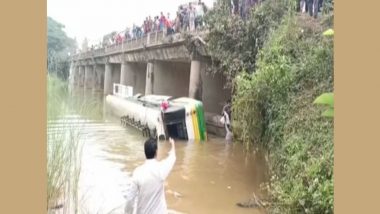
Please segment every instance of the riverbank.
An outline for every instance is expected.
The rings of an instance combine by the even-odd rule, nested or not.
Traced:
[[[234,103],[235,120],[247,126],[237,126],[235,134],[242,142],[262,145],[269,150],[269,156],[272,178],[268,188],[274,202],[273,213],[292,213],[296,212],[333,213],[333,121],[322,116],[322,108],[313,105],[314,98],[327,91],[333,91],[333,48],[332,39],[323,37],[322,33],[327,27],[308,17],[289,17],[272,35],[263,48],[257,64],[257,69],[254,75],[239,76]]]
[[[249,19],[243,21],[239,16],[230,15],[225,6],[217,7],[213,14],[209,18],[211,28],[208,43],[214,58],[218,60],[215,64],[216,72],[221,71],[227,76],[234,91],[233,100],[233,129],[235,140],[243,144],[247,150],[251,151],[255,148],[260,147],[268,151],[268,155],[271,180],[265,187],[270,193],[269,213],[333,213],[333,197],[334,193],[333,182],[333,120],[322,116],[323,108],[313,105],[314,99],[323,93],[333,91],[333,38],[323,36],[323,32],[332,27],[333,14],[332,10],[317,19],[296,12],[294,2],[290,1],[274,1],[268,0],[253,10]]]

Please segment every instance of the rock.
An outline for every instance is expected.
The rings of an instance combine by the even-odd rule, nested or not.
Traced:
[[[259,199],[255,194],[256,193],[253,193],[251,198],[248,201],[244,202],[240,202],[236,203],[237,206],[245,208],[260,208],[268,206],[268,203],[266,203]]]

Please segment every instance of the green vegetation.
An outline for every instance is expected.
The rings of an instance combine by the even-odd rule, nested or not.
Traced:
[[[322,116],[329,117],[334,117],[334,94],[332,93],[325,93],[316,98],[316,99],[314,102],[314,104],[327,105],[328,107],[328,109],[324,112],[323,112]],[[334,31],[332,29],[328,29],[322,34],[325,36],[332,36],[334,35]]]
[[[77,96],[73,93],[70,94],[67,81],[63,81],[58,77],[54,75],[49,75],[47,83],[47,142],[47,209],[49,214],[56,209],[60,209],[65,213],[77,213],[80,207],[80,202],[78,199],[78,185],[81,169],[81,154],[83,143],[80,139],[81,133],[83,127],[75,119],[66,117],[69,115],[72,116],[79,115],[91,118],[101,117],[100,111],[102,110],[102,104],[96,103],[96,99],[91,99],[83,100],[82,96]]]
[[[92,118],[100,116],[101,105],[94,103],[96,99],[90,100],[84,100],[74,94],[70,94],[67,80],[69,73],[69,56],[74,53],[77,45],[75,40],[68,37],[63,30],[64,26],[48,16],[47,22],[48,54],[47,70],[48,68],[47,95],[47,174],[47,209],[49,213],[57,209],[61,209],[63,213],[77,213],[79,208],[78,193],[78,185],[81,168],[81,152],[82,144],[80,137],[82,127],[74,121],[67,118],[66,115],[75,115],[88,116]]]
[[[228,86],[233,86],[232,82],[238,73],[243,72],[252,73],[255,69],[256,61],[256,57],[271,31],[277,27],[284,16],[290,12],[289,8],[293,5],[286,0],[284,1],[270,1],[270,3],[264,3],[251,14],[250,18],[245,21],[236,15],[230,15],[230,9],[229,1],[218,1],[214,9],[209,11],[206,16],[206,20],[209,27],[209,33],[207,39],[208,49],[212,58],[215,59],[213,69],[214,72],[223,72],[227,78],[228,82]]]
[[[64,25],[56,21],[50,17],[47,17],[47,38],[48,42],[47,45],[48,53],[47,60],[48,71],[55,74],[63,79],[67,79],[69,74],[69,55],[74,54],[77,46],[77,42],[73,39],[68,37],[64,31]]]
[[[328,109],[324,112],[323,112],[322,116],[329,117],[333,117],[334,115],[334,100],[333,93],[325,93],[321,95],[314,101],[314,104],[328,105]]]
[[[47,196],[48,212],[52,212],[56,208],[64,209],[64,213],[68,213],[77,207],[77,190],[80,171],[80,151],[79,132],[72,126],[65,123],[64,115],[68,112],[69,107],[66,101],[68,94],[67,84],[55,76],[48,76],[47,89],[48,90],[47,105],[48,110],[47,115],[48,120],[47,133]]]
[[[229,15],[229,11],[225,9],[222,1],[218,1],[219,6],[208,17],[210,29],[209,42],[210,51],[216,62],[214,66],[217,72],[223,72],[228,78],[233,89],[233,131],[236,140],[244,144],[247,150],[254,148],[263,148],[268,151],[269,167],[271,178],[267,187],[271,201],[269,209],[270,213],[333,213],[333,121],[321,116],[324,109],[312,104],[316,97],[327,91],[333,91],[333,38],[322,35],[324,31],[332,27],[332,11],[327,11],[322,18],[315,19],[303,14],[298,14],[295,10],[295,1],[286,1],[268,0],[252,10],[248,19],[244,21],[239,16]]]

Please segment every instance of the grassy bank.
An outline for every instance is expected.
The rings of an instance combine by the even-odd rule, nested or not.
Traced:
[[[271,202],[269,209],[269,213],[333,213],[333,122],[331,118],[326,118],[321,116],[324,109],[313,104],[314,99],[323,93],[333,91],[333,38],[323,36],[323,32],[332,27],[333,13],[330,7],[325,7],[323,16],[315,20],[307,15],[296,12],[297,1],[289,0],[280,1],[274,0],[268,0],[251,10],[250,16],[244,20],[239,16],[231,14],[228,2],[220,0],[214,9],[207,16],[209,30],[208,43],[211,55],[214,60],[213,72],[221,72],[226,76],[233,91],[233,130],[236,141],[244,144],[247,150],[261,148],[267,151],[271,178],[267,186]]]
[[[242,73],[236,77],[236,92],[233,103],[234,127],[234,133],[238,140],[244,143],[248,149],[253,145],[259,145],[269,150],[269,164],[272,177],[269,188],[273,202],[270,210],[274,213],[333,213],[333,120],[321,117],[322,109],[312,104],[314,99],[323,92],[333,91],[333,40],[322,35],[323,30],[327,30],[328,26],[321,24],[321,20],[315,20],[306,16],[293,15],[283,20],[281,24],[269,37],[258,56],[256,72],[252,74]]]

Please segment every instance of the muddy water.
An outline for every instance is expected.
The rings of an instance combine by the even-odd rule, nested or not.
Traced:
[[[209,140],[205,143],[195,142],[176,141],[176,149],[177,161],[165,185],[167,204],[172,213],[264,213],[264,211],[256,209],[248,209],[237,207],[235,203],[247,200],[253,192],[260,194],[259,186],[265,179],[265,163],[261,155],[245,155],[241,145],[226,143],[223,138],[209,136]],[[80,115],[72,116],[81,127],[81,140],[83,144],[81,170],[79,185],[79,197],[82,213],[123,213],[124,204],[123,191],[134,169],[145,161],[143,146],[144,139],[141,133],[133,128],[120,126],[118,120],[100,110],[97,116]],[[168,142],[163,141],[158,144],[158,159],[165,158],[170,146]],[[94,96],[98,104],[103,106],[102,96]],[[107,110],[105,106],[98,109]],[[91,102],[95,101],[92,96]],[[89,100],[88,97],[82,100]]]

